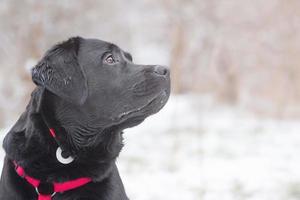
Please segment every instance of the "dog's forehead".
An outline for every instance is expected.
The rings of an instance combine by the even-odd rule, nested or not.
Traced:
[[[84,39],[81,44],[81,48],[82,48],[87,51],[93,51],[93,50],[106,52],[107,51],[120,51],[121,49],[116,45],[112,43],[107,42],[102,40],[94,39]]]

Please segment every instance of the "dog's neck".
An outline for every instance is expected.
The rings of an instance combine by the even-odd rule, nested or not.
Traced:
[[[53,110],[46,106],[40,113],[43,90],[39,88],[33,92],[30,104],[26,110],[15,125],[7,135],[3,145],[9,159],[18,161],[26,171],[30,175],[41,180],[52,182],[53,181],[64,181],[80,177],[89,177],[96,181],[101,181],[110,174],[116,158],[121,150],[122,146],[122,135],[121,131],[112,130],[101,130],[101,139],[95,137],[96,143],[91,141],[92,146],[84,146],[80,147],[73,143],[76,138],[74,139],[68,129],[62,126],[59,120],[54,120],[50,117]],[[64,165],[58,162],[55,155],[57,147],[57,142],[49,135],[49,128],[54,128],[57,134],[60,145],[69,150],[75,158],[74,162]],[[81,132],[82,136],[89,133]],[[43,113],[47,110],[47,114]]]

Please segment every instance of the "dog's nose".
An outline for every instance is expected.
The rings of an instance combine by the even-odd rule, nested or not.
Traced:
[[[158,65],[154,66],[154,72],[159,75],[161,76],[165,76],[169,75],[169,69],[166,67]]]

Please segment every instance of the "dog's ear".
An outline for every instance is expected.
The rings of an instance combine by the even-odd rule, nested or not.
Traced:
[[[77,56],[80,45],[82,38],[76,37],[68,40],[55,46],[48,50],[44,56],[32,70],[32,78],[33,82],[39,86],[45,87],[46,89],[65,100],[75,104],[82,105],[85,101],[88,95],[87,82],[84,72],[78,62]]]

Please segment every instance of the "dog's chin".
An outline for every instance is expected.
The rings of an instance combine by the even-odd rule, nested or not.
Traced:
[[[164,90],[160,92],[155,96],[155,97],[151,99],[144,105],[136,109],[127,112],[121,113],[118,117],[118,124],[125,124],[130,125],[127,128],[134,126],[135,126],[143,121],[144,121],[145,118],[158,112],[162,109],[167,102],[170,94],[170,90]]]

